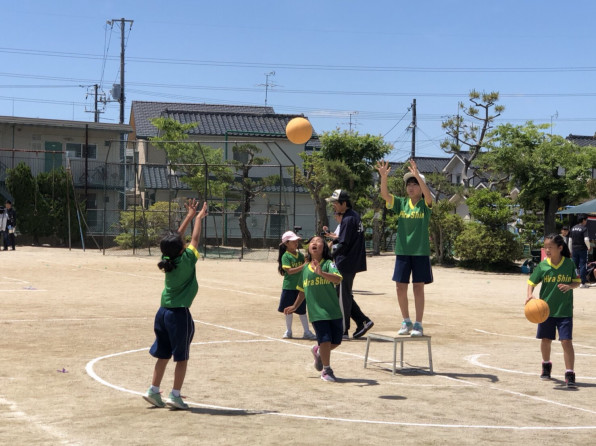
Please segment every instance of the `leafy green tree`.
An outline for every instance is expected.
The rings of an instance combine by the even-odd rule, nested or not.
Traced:
[[[327,204],[325,200],[336,189],[344,189],[350,192],[353,208],[362,212],[370,207],[378,192],[374,192],[370,187],[373,183],[374,165],[387,154],[391,151],[391,146],[382,140],[382,136],[360,135],[356,132],[335,130],[320,135],[321,151],[308,154],[303,151],[300,155],[303,161],[303,172],[298,172],[296,176],[297,183],[308,189],[312,199],[314,200],[317,217],[317,233],[321,230],[323,226],[329,226],[327,215]]]
[[[464,228],[464,221],[460,216],[454,213],[456,206],[446,199],[442,199],[433,204],[432,212],[430,221],[429,230],[436,261],[440,265],[453,263],[453,256],[455,241],[462,232]]]
[[[63,243],[68,237],[68,203],[70,203],[70,230],[72,237],[79,240],[80,235],[77,217],[76,199],[70,183],[67,183],[67,173],[63,168],[41,173],[34,177],[29,166],[21,161],[14,169],[7,169],[6,186],[14,198],[15,207],[18,211],[18,228],[20,233],[32,236],[34,244],[39,244],[40,237],[45,237],[56,235]],[[84,213],[84,206],[79,202],[79,207]]]
[[[456,238],[454,246],[455,254],[460,260],[463,266],[475,269],[486,270],[490,270],[506,268],[513,266],[513,261],[521,258],[523,253],[523,246],[515,237],[511,232],[504,230],[493,230],[487,226],[476,222],[465,224],[462,233]]]
[[[279,175],[273,175],[262,178],[253,178],[249,176],[250,171],[253,167],[263,165],[270,161],[269,158],[258,156],[262,151],[259,147],[253,144],[244,144],[233,147],[233,152],[238,155],[238,158],[246,158],[247,162],[233,161],[232,162],[240,176],[240,196],[241,207],[239,222],[242,238],[242,243],[245,248],[251,248],[251,243],[252,235],[247,224],[247,219],[250,213],[251,208],[251,204],[255,197],[262,195],[265,188],[280,183],[280,179]]]
[[[295,179],[296,183],[306,188],[315,203],[315,217],[317,222],[316,233],[320,232],[323,226],[329,226],[327,215],[327,204],[324,198],[329,196],[331,189],[326,181],[327,175],[326,162],[321,152],[312,152],[314,153],[301,152],[299,155],[303,162],[302,171],[297,170]]]
[[[442,127],[446,132],[448,137],[441,143],[441,147],[446,153],[455,154],[461,154],[462,150],[467,152],[462,158],[464,165],[462,175],[463,185],[468,188],[473,177],[469,177],[468,173],[470,166],[489,142],[491,138],[489,131],[493,126],[494,121],[504,110],[504,106],[497,104],[499,97],[499,92],[483,93],[472,90],[469,95],[469,101],[471,105],[466,105],[461,101],[458,106],[461,113],[448,119],[442,123]]]
[[[144,246],[150,247],[158,245],[164,232],[169,229],[169,212],[171,207],[172,212],[179,212],[181,208],[178,203],[156,202],[146,210],[139,206],[134,206],[120,213],[120,232],[115,238],[116,243],[123,249],[138,248]]]
[[[481,189],[476,191],[468,198],[467,203],[471,216],[493,230],[500,229],[506,229],[507,224],[512,221],[512,213],[513,203],[510,199],[503,197],[500,193],[486,189]]]
[[[523,209],[536,209],[536,203],[541,203],[541,210],[544,216],[544,230],[546,234],[556,231],[555,214],[562,205],[575,203],[580,199],[588,196],[588,182],[591,177],[591,170],[594,166],[596,148],[581,148],[559,136],[546,133],[547,125],[535,125],[531,121],[522,126],[515,126],[508,124],[498,126],[493,133],[489,151],[482,154],[479,162],[494,171],[509,175],[510,187],[517,186],[520,191],[518,200]]]
[[[488,269],[497,266],[503,266],[512,265],[514,261],[521,258],[523,251],[523,246],[516,238],[514,234],[507,230],[507,225],[512,219],[513,201],[503,196],[497,192],[483,189],[475,192],[467,201],[471,216],[480,221],[467,224],[462,232],[455,240],[455,253],[465,265],[475,267],[484,266],[480,269]]]
[[[173,170],[182,173],[182,180],[197,192],[199,199],[206,199],[210,196],[223,197],[233,177],[231,169],[223,161],[223,148],[215,149],[209,146],[202,145],[198,142],[187,141],[188,137],[188,132],[198,125],[194,123],[184,124],[170,118],[155,118],[150,122],[159,129],[160,136],[151,138],[151,142],[158,148],[165,151]]]
[[[391,145],[385,142],[381,136],[365,135],[360,135],[356,132],[341,131],[337,129],[331,132],[323,133],[320,137],[322,154],[325,159],[330,161],[327,173],[333,175],[328,181],[333,189],[341,188],[350,191],[354,202],[358,197],[367,195],[367,188],[373,183],[374,165],[392,150]]]

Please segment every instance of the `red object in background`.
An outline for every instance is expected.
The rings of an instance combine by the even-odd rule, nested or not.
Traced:
[[[544,248],[541,248],[541,261],[545,259],[546,259],[547,255],[546,257],[546,252]]]

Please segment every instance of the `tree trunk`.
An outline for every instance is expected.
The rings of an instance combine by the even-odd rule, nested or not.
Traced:
[[[548,199],[544,200],[544,226],[545,236],[556,232],[556,223],[555,225],[556,213],[560,204],[559,196],[555,195],[551,195]]]
[[[323,226],[329,226],[329,223],[327,215],[327,203],[324,199],[318,198],[316,203],[316,207],[318,216],[318,221],[316,229],[317,234],[321,232]]]
[[[380,255],[381,240],[383,232],[382,231],[382,222],[381,213],[377,210],[374,214],[373,218],[372,249],[372,255]]]
[[[248,215],[247,213],[243,211],[239,219],[239,224],[242,236],[242,243],[244,248],[249,249],[250,249],[251,241],[251,234],[248,228],[246,220]]]

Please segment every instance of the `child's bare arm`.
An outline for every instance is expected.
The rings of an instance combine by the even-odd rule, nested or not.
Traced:
[[[184,203],[184,207],[187,209],[187,213],[184,219],[180,225],[177,232],[182,236],[184,235],[189,224],[197,211],[198,201],[194,199],[188,199],[186,203]]]
[[[526,304],[529,300],[537,298],[533,296],[533,291],[535,287],[534,285],[528,284],[527,291],[527,296],[525,302]]]
[[[208,206],[206,201],[205,201],[200,211],[196,214],[195,223],[191,237],[191,245],[198,248],[202,226],[202,221],[208,213]]]

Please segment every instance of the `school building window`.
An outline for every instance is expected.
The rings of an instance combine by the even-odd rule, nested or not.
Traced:
[[[84,144],[76,143],[66,143],[66,150],[69,158],[84,158]],[[88,156],[89,159],[97,159],[97,145],[87,144]]]

